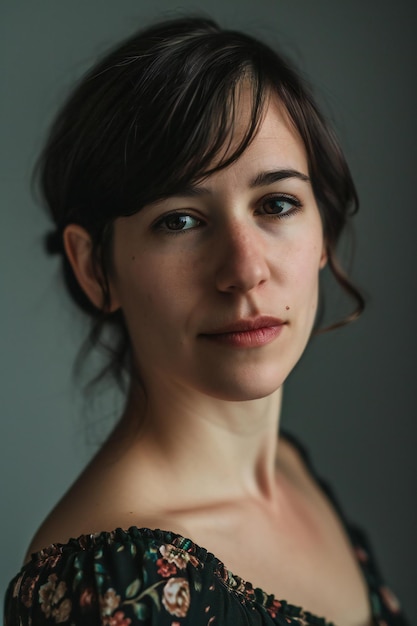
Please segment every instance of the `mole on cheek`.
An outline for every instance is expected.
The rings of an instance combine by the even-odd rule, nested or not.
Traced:
[[[133,256],[131,258],[133,262],[135,260],[135,256]]]
[[[291,309],[290,308],[287,304],[286,309],[287,311]]]

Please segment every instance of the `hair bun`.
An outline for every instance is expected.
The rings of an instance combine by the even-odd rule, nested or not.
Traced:
[[[62,231],[55,230],[48,233],[45,238],[45,245],[46,251],[50,254],[63,254],[64,250],[62,235]]]

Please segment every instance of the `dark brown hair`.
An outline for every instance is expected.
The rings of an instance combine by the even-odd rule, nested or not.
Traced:
[[[48,238],[48,250],[62,251],[62,232],[68,223],[78,223],[91,234],[95,262],[102,285],[103,303],[101,310],[96,309],[82,291],[64,253],[63,266],[67,286],[76,303],[95,319],[90,339],[92,344],[100,343],[103,331],[111,327],[112,341],[106,343],[112,353],[106,371],[121,379],[124,365],[129,363],[129,340],[121,311],[109,314],[109,291],[108,280],[112,266],[112,226],[115,218],[134,214],[145,205],[175,192],[238,159],[256,134],[268,95],[275,95],[283,105],[305,145],[314,193],[321,213],[330,269],[339,284],[355,302],[355,311],[332,327],[343,325],[357,317],[364,308],[363,298],[338,263],[335,253],[337,243],[349,217],[358,209],[358,199],[348,166],[337,141],[300,76],[283,56],[259,41],[243,33],[221,29],[212,19],[189,17],[156,24],[135,34],[104,57],[81,81],[60,112],[53,125],[38,167],[40,187],[57,229]],[[252,113],[241,143],[231,154],[227,149],[238,113],[237,98],[242,79],[250,85],[252,93]]]

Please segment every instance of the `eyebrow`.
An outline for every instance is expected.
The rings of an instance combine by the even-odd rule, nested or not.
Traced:
[[[306,182],[310,182],[310,178],[306,175],[296,170],[288,169],[281,169],[277,170],[264,172],[259,173],[249,184],[250,188],[254,188],[274,183],[284,179],[291,178],[297,178],[301,180]]]
[[[281,169],[269,171],[261,172],[254,177],[249,183],[249,188],[255,188],[269,185],[284,179],[292,178],[296,178],[305,182],[310,182],[310,178],[306,175],[296,170],[290,169]],[[175,192],[174,196],[189,197],[198,197],[204,195],[209,195],[211,192],[210,188],[198,185],[186,185],[185,187]]]

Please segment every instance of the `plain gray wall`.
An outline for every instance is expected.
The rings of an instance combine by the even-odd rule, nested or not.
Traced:
[[[369,295],[368,310],[360,321],[344,330],[315,339],[285,387],[284,424],[306,442],[321,473],[330,480],[346,510],[368,530],[386,576],[402,600],[411,619],[417,620],[415,565],[417,561],[416,525],[415,382],[416,259],[415,241],[417,229],[416,192],[416,5],[415,0],[336,2],[332,0],[255,0],[182,1],[182,10],[208,11],[224,25],[240,28],[281,46],[311,79],[320,102],[335,124],[351,164],[361,199],[361,210],[356,220],[356,252],[353,276]],[[70,383],[71,365],[86,330],[81,315],[73,308],[62,288],[58,260],[45,257],[41,241],[50,224],[30,192],[30,174],[49,121],[73,82],[106,47],[158,15],[174,14],[170,0],[150,2],[143,0],[8,1],[1,7],[1,180],[2,184],[1,231],[2,304],[0,308],[2,336],[1,353],[1,535],[0,591],[18,569],[31,536],[49,510],[92,455],[95,448],[86,444],[82,398]],[[105,399],[96,411],[98,430],[114,406]]]

